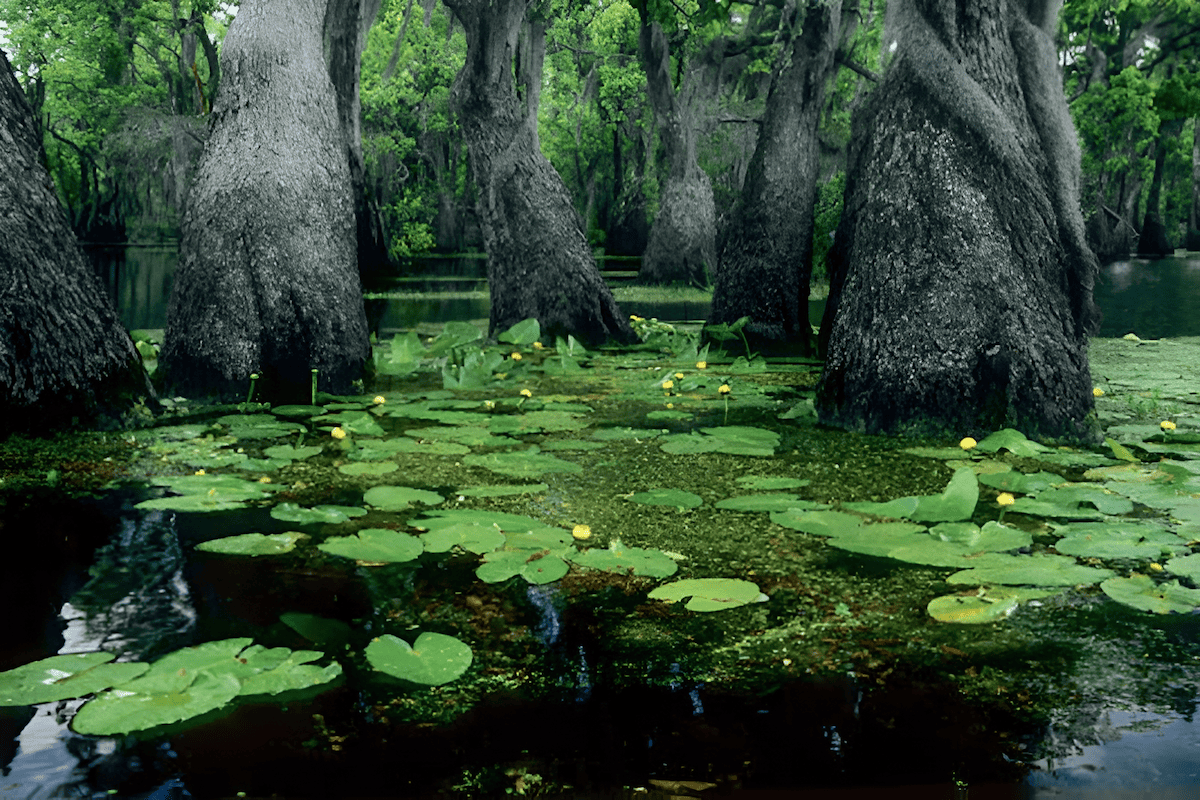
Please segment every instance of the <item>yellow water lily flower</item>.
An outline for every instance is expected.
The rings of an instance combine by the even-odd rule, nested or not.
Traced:
[[[532,397],[533,394],[531,390],[527,389],[523,389],[518,393],[522,396],[528,398]]]
[[[544,348],[544,347],[543,343],[539,341],[535,341],[532,346],[536,350],[540,350]]]
[[[700,361],[695,364],[697,369],[703,370],[707,368],[707,361]]]
[[[674,382],[670,380],[664,380],[661,385],[664,390],[671,390],[674,386]]]
[[[1160,564],[1155,562],[1151,562],[1149,566],[1152,571],[1163,571],[1164,567]]]
[[[340,440],[346,438],[347,434],[345,430],[340,427],[334,427],[331,431],[330,435],[335,439]]]
[[[381,395],[377,395],[372,400],[373,404],[377,405],[381,405],[386,403],[386,398]]]
[[[1002,507],[1012,506],[1015,502],[1015,497],[1010,493],[1004,492],[999,494],[996,502]]]
[[[718,389],[718,393],[723,395],[728,394],[732,391],[730,386],[727,384],[722,384]]]
[[[674,403],[667,403],[666,406],[667,409],[674,409]]]
[[[522,359],[521,353],[517,352],[513,352],[510,357],[513,361],[518,361]]]
[[[968,450],[972,449],[976,447],[978,443],[974,438],[970,437],[965,437],[960,441],[959,445],[963,450]]]
[[[204,476],[206,473],[204,469],[198,469],[200,470],[195,471],[194,475],[197,476]]]
[[[1104,390],[1096,386],[1093,390],[1093,396],[1097,398],[1104,396],[1105,394]]]
[[[258,482],[265,484],[269,484],[272,483],[272,479],[268,476],[263,476],[258,479]]]
[[[674,375],[675,379],[680,380],[681,380],[685,377],[684,373],[680,372],[676,372]]]
[[[1165,420],[1160,423],[1160,428],[1164,431],[1172,431],[1176,429],[1176,423],[1169,420]]]
[[[573,537],[578,540],[585,540],[590,538],[592,534],[589,526],[580,524],[573,527],[572,534]]]

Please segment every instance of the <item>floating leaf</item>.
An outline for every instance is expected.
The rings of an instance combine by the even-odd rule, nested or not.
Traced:
[[[490,485],[462,488],[458,490],[458,494],[467,497],[495,497],[525,494],[539,494],[547,491],[550,487],[544,483],[534,484],[504,485]]]
[[[408,509],[414,503],[420,503],[424,505],[436,505],[444,502],[444,498],[435,492],[403,486],[386,485],[373,487],[364,493],[363,502],[375,508],[386,511],[399,511]]]
[[[523,549],[517,550],[506,550],[493,551],[484,556],[484,562],[476,571],[477,577],[488,583],[496,583],[505,581],[520,574],[530,584],[545,584],[561,579],[569,570],[569,566],[559,555]]]
[[[370,642],[365,652],[366,658],[373,668],[389,675],[423,685],[434,686],[446,684],[460,677],[472,663],[472,652],[468,645],[453,637],[433,632],[423,632],[412,645],[390,634],[386,634]]]
[[[735,480],[746,489],[757,490],[779,490],[804,487],[810,484],[809,480],[778,476],[766,476],[746,475]]]
[[[111,663],[116,656],[112,653],[94,652],[53,656],[0,673],[0,706],[30,705],[80,697],[95,693],[138,677],[149,669],[149,664],[138,662]]]
[[[438,527],[421,535],[425,550],[431,553],[447,552],[456,546],[478,554],[488,553],[504,546],[506,542],[505,535],[496,527],[470,523],[457,523]]]
[[[676,562],[660,550],[634,547],[625,547],[614,541],[608,548],[592,548],[571,554],[571,560],[581,566],[621,574],[631,574],[652,578],[667,578],[678,570]]]
[[[610,428],[599,428],[594,431],[591,438],[601,441],[642,440],[652,439],[662,435],[667,432],[662,429],[655,429],[624,427],[614,427]]]
[[[1173,558],[1166,562],[1164,566],[1165,570],[1173,574],[1183,576],[1190,579],[1195,583],[1200,584],[1200,554],[1193,554],[1180,557]]]
[[[271,413],[277,416],[300,419],[301,418],[311,418],[319,415],[325,413],[325,409],[321,406],[307,405],[284,405],[271,408]]]
[[[955,472],[946,488],[940,496],[919,496],[917,508],[908,518],[918,521],[929,522],[957,521],[971,519],[978,500],[978,481],[974,472],[968,468],[960,468]]]
[[[289,522],[295,522],[301,524],[338,524],[347,522],[353,517],[364,516],[367,512],[364,508],[338,505],[322,505],[310,508],[301,507],[293,503],[280,503],[271,509],[270,513],[273,518]]]
[[[1133,503],[1125,497],[1107,492],[1098,486],[1079,484],[1074,484],[1062,487],[1047,489],[1041,492],[1033,498],[1019,498],[1009,510],[1016,512],[1047,517],[1078,519],[1097,519],[1105,514],[1126,514],[1133,510]],[[1082,507],[1083,502],[1094,506],[1097,510]]]
[[[185,672],[174,684],[158,679],[139,678],[122,685],[119,689],[107,691],[84,704],[72,719],[72,728],[78,733],[88,735],[117,735],[147,729],[192,718],[220,708],[230,702],[241,691],[241,683],[231,674],[214,675],[208,671]]]
[[[399,465],[389,461],[363,461],[344,464],[338,467],[339,472],[352,476],[365,476],[378,477],[398,470]]]
[[[301,612],[287,612],[280,615],[280,621],[310,641],[322,647],[343,648],[348,646],[352,632],[351,627],[343,621]]]
[[[702,579],[685,579],[657,587],[649,593],[649,598],[672,603],[691,597],[685,607],[689,610],[697,612],[708,612],[729,609],[766,599],[756,584],[744,580],[725,578],[706,578]]]
[[[1158,614],[1179,613],[1191,613],[1200,607],[1200,589],[1190,589],[1180,586],[1179,582],[1175,580],[1156,585],[1150,576],[1135,574],[1128,578],[1114,577],[1101,583],[1101,588],[1108,597],[1122,604],[1136,609]]]
[[[424,550],[421,540],[408,534],[387,529],[373,528],[366,528],[358,531],[355,535],[330,538],[318,545],[318,549],[331,554],[363,562],[386,563],[401,563],[416,559]]]
[[[324,656],[320,651],[291,651],[283,661],[272,667],[242,680],[239,696],[275,695],[291,691],[296,691],[331,682],[342,674],[342,667],[336,661],[326,666],[322,667],[307,663]],[[273,648],[273,650],[286,650],[286,648]]]
[[[772,511],[784,511],[788,509],[806,509],[823,508],[821,504],[801,499],[796,495],[788,493],[760,493],[762,494],[740,496],[724,499],[715,504],[717,508],[726,510],[767,512]]]
[[[301,532],[290,531],[273,534],[250,533],[220,538],[203,542],[196,545],[197,550],[222,554],[255,556],[264,555],[277,555],[293,551],[300,540],[309,537]]]
[[[433,509],[425,512],[421,524],[430,529],[461,523],[494,526],[505,532],[522,532],[545,527],[544,523],[529,517],[501,512],[475,509],[447,509],[441,510]]]
[[[910,523],[886,523],[869,525],[829,538],[828,545],[866,555],[891,558],[908,563],[954,568],[976,567],[1006,562],[996,552],[1027,546],[1031,541],[1031,535],[1025,532],[991,522],[981,529],[969,523],[943,523],[928,531]]]
[[[1045,554],[1024,556],[992,556],[1003,561],[990,563],[985,566],[963,570],[949,576],[946,581],[953,584],[983,585],[988,584],[1048,586],[1070,586],[1095,584],[1114,575],[1112,570],[1079,565],[1070,557]]]
[[[979,475],[979,482],[1003,492],[1009,492],[1023,494],[1036,494],[1057,485],[1067,483],[1066,479],[1059,475],[1042,471],[1032,474],[1027,474],[1014,470],[1012,471]]]
[[[834,511],[808,511],[792,509],[785,511],[771,513],[770,518],[773,523],[818,536],[830,536],[848,533],[863,526],[865,520],[855,515]]]
[[[1157,559],[1167,555],[1184,553],[1187,549],[1185,540],[1155,524],[1130,520],[1117,520],[1104,523],[1077,523],[1065,526],[1057,532],[1066,534],[1054,545],[1059,554],[1106,559],[1112,558]]]
[[[674,420],[691,419],[694,415],[689,412],[671,409],[665,409],[649,412],[646,415],[647,419],[655,421],[666,420]]]
[[[437,337],[429,344],[425,354],[427,358],[433,358],[448,354],[453,349],[482,340],[483,334],[479,329],[469,323],[458,321],[451,321],[446,323]]]
[[[982,624],[994,622],[1006,618],[1023,602],[1044,597],[1052,593],[1039,589],[1029,589],[1005,587],[987,587],[971,594],[942,596],[930,601],[927,607],[928,613],[938,621],[959,624]]]
[[[483,428],[471,426],[440,426],[409,429],[405,431],[405,435],[417,439],[427,441],[454,441],[465,445],[490,447],[511,446],[516,444],[515,440],[506,436],[498,436]]]
[[[661,488],[632,494],[629,499],[634,502],[647,505],[672,506],[681,509],[687,509],[696,508],[703,505],[703,499],[696,494],[683,490],[672,488]]]
[[[533,477],[548,473],[580,473],[584,469],[578,464],[558,458],[552,455],[540,453],[539,449],[535,446],[522,451],[465,455],[462,460],[465,465],[482,467],[494,472],[520,478]]]
[[[554,440],[542,442],[540,446],[543,450],[550,451],[583,451],[601,449],[606,445],[603,442],[571,439],[565,440]]]
[[[520,435],[543,432],[561,432],[585,429],[589,426],[588,421],[568,412],[540,410],[519,414],[499,414],[492,417],[487,424],[488,430],[494,433],[509,433]]]
[[[515,324],[503,332],[497,335],[497,341],[518,345],[530,345],[539,340],[541,335],[540,324],[536,318],[528,318]]]
[[[382,436],[384,431],[377,421],[368,413],[363,411],[342,411],[337,413],[325,415],[317,418],[317,422],[331,423],[341,428],[348,433],[363,436]]]
[[[980,452],[996,452],[1003,448],[1018,456],[1037,456],[1050,450],[1050,448],[1029,440],[1025,435],[1015,429],[1007,428],[994,432],[978,443],[977,448]]]

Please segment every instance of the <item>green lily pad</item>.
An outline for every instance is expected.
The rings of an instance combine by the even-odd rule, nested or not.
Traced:
[[[386,511],[399,511],[408,509],[414,503],[419,503],[425,505],[436,505],[444,502],[445,498],[435,492],[403,486],[384,485],[373,487],[364,493],[363,502],[375,508]]]
[[[848,533],[864,526],[865,522],[861,517],[837,511],[789,509],[785,511],[771,513],[770,518],[773,523],[817,536],[832,536]]]
[[[285,658],[272,666],[242,680],[239,696],[272,695],[305,689],[331,682],[342,674],[342,667],[336,661],[323,667],[308,663],[324,656],[323,652],[303,650],[305,651],[289,651]],[[253,666],[254,656],[247,657],[245,652],[241,655]],[[272,651],[279,650],[288,650],[285,648],[272,648]]]
[[[323,448],[316,445],[301,447],[295,447],[291,445],[275,445],[265,449],[264,454],[269,458],[290,461],[299,460],[303,460],[321,453]]]
[[[516,323],[505,331],[497,335],[497,341],[517,345],[530,345],[539,340],[541,335],[539,321],[535,318],[529,318]]]
[[[134,506],[143,509],[167,509],[179,511],[213,511],[244,507],[244,502],[263,499],[279,487],[249,481],[239,477],[226,475],[189,475],[153,478],[153,482],[158,485],[165,486],[171,491],[180,493],[180,496],[170,496],[144,501]]]
[[[579,473],[583,471],[582,467],[576,463],[560,459],[552,455],[541,453],[538,447],[534,446],[520,451],[465,455],[462,460],[464,465],[482,467],[491,471],[517,478],[527,478],[549,473]]]
[[[366,528],[358,531],[355,535],[330,538],[318,545],[318,549],[331,554],[363,562],[400,563],[416,559],[424,550],[421,540],[408,534],[387,529],[373,528]]]
[[[606,445],[602,442],[572,439],[554,440],[542,442],[540,446],[543,450],[550,451],[584,451],[601,449]]]
[[[688,412],[674,409],[663,409],[650,412],[646,414],[647,419],[654,421],[691,419],[694,415]]]
[[[744,580],[725,578],[706,578],[702,579],[685,579],[657,587],[648,594],[649,598],[673,603],[690,597],[685,607],[689,610],[697,612],[709,612],[729,609],[766,599],[756,584]]]
[[[1055,544],[1056,551],[1065,555],[1107,559],[1116,558],[1155,559],[1186,552],[1187,544],[1185,540],[1156,524],[1131,520],[1116,520],[1103,523],[1076,523],[1059,528],[1058,532],[1066,535]]]
[[[465,673],[472,661],[472,653],[470,647],[454,637],[432,632],[423,632],[412,645],[390,634],[386,634],[372,641],[366,649],[365,654],[368,661],[373,668],[389,675],[423,685],[436,686],[451,682]]]
[[[928,613],[938,621],[959,624],[984,624],[999,621],[1010,615],[1021,603],[1045,597],[1052,593],[1045,590],[1005,587],[985,587],[974,593],[942,596],[930,601],[927,607]]]
[[[338,524],[346,522],[352,518],[362,516],[367,513],[364,508],[338,505],[321,505],[310,508],[301,507],[293,503],[280,503],[271,509],[270,515],[275,519],[302,524]]]
[[[500,485],[490,485],[462,488],[458,490],[458,494],[467,497],[495,497],[525,494],[539,494],[547,491],[550,487],[544,483],[534,484]]]
[[[1200,584],[1200,554],[1192,554],[1170,559],[1164,565],[1165,570],[1172,574],[1186,577],[1190,579],[1195,583]]]
[[[948,576],[947,582],[953,584],[984,585],[992,584],[1044,586],[1063,586],[1094,585],[1114,575],[1113,570],[1079,565],[1074,558],[1046,554],[1022,556],[993,556],[997,560],[984,566],[963,570]]]
[[[904,497],[883,503],[863,502],[842,503],[844,508],[883,517],[906,518],[916,521],[937,522],[966,520],[972,516],[978,499],[978,481],[972,468],[957,468],[943,494],[934,496]]]
[[[299,419],[315,417],[325,412],[324,408],[320,406],[308,405],[284,405],[271,408],[271,413],[277,416]]]
[[[519,550],[538,550],[561,551],[565,552],[574,544],[572,533],[561,528],[543,527],[529,530],[505,534],[505,548]]]
[[[399,465],[394,462],[386,461],[362,461],[344,464],[338,467],[339,472],[352,476],[368,476],[377,477],[399,470]]]
[[[432,530],[444,526],[456,524],[478,524],[488,526],[494,526],[507,533],[528,531],[545,527],[544,523],[530,517],[493,511],[474,509],[432,509],[425,512],[420,524]]]
[[[660,579],[674,575],[678,568],[676,562],[660,550],[648,548],[626,547],[614,540],[608,548],[592,548],[576,552],[570,556],[571,560],[581,566],[621,574],[627,574]]]
[[[702,428],[700,433],[678,434],[664,437],[661,449],[665,452],[673,454],[698,454],[712,452],[717,452],[735,455],[758,456],[772,456],[779,443],[779,435],[771,431],[749,426],[725,426],[712,428]]]
[[[736,483],[740,484],[743,488],[753,490],[780,490],[805,487],[810,484],[809,480],[778,476],[765,476],[747,475],[736,479]]]
[[[321,416],[316,419],[316,422],[331,423],[351,434],[363,436],[384,436],[384,430],[374,418],[368,412],[347,410]]]
[[[761,494],[731,497],[716,503],[716,508],[726,510],[768,512],[773,511],[785,511],[789,509],[807,509],[824,508],[821,504],[801,499],[796,495],[788,493],[759,493]]]
[[[352,635],[352,628],[343,621],[301,612],[287,612],[280,615],[280,621],[310,641],[322,647],[340,649],[347,647]]]
[[[1012,471],[979,475],[979,482],[983,484],[1002,491],[1023,494],[1036,494],[1057,485],[1067,483],[1066,479],[1059,475],[1042,471],[1031,474],[1026,474],[1013,469]]]
[[[510,437],[496,435],[484,428],[471,426],[433,426],[429,427],[409,429],[405,431],[405,436],[424,441],[451,441],[458,442],[464,445],[491,447],[512,446],[517,443]]]
[[[1133,509],[1133,504],[1128,498],[1107,492],[1097,485],[1074,484],[1068,486],[1046,489],[1032,498],[1020,498],[1010,507],[1011,511],[1033,515],[1057,518],[1080,519],[1097,519],[1106,514],[1116,515],[1130,513]],[[1094,508],[1084,508],[1083,503],[1091,504]]]
[[[674,488],[661,488],[632,494],[629,498],[632,502],[648,505],[670,506],[682,509],[696,508],[703,505],[703,499],[694,493]]]
[[[472,523],[457,523],[438,527],[420,535],[426,551],[432,553],[448,552],[456,546],[478,554],[488,553],[504,546],[506,542],[505,534],[494,526],[488,526]]]
[[[298,542],[309,536],[299,532],[290,531],[273,534],[250,533],[220,538],[203,542],[196,545],[197,550],[222,554],[255,556],[264,555],[278,555],[294,550]]]
[[[1026,532],[990,522],[981,529],[969,523],[943,523],[927,531],[912,523],[887,523],[867,525],[830,538],[827,543],[831,546],[865,555],[891,558],[908,563],[951,568],[977,567],[1006,562],[997,552],[1028,546],[1032,537]]]
[[[1149,576],[1136,574],[1128,578],[1114,577],[1101,583],[1101,588],[1108,597],[1129,607],[1157,614],[1182,613],[1191,613],[1200,607],[1200,589],[1191,589],[1180,586],[1179,582],[1175,580],[1156,585]]]
[[[136,678],[149,669],[149,664],[138,662],[109,663],[117,656],[103,652],[94,652],[53,656],[0,673],[0,706],[32,705],[80,697],[101,691]]]
[[[524,549],[516,550],[505,549],[488,553],[484,558],[484,563],[475,571],[478,578],[488,583],[498,583],[520,575],[529,583],[539,585],[559,580],[569,572],[569,566],[560,555]]]
[[[561,432],[585,429],[590,425],[588,421],[568,412],[540,410],[517,414],[499,414],[492,417],[487,424],[488,430],[494,433],[509,433],[521,435],[544,432]]]
[[[241,683],[232,675],[198,671],[186,673],[174,682],[156,679],[139,678],[122,685],[119,690],[106,691],[83,705],[72,720],[72,728],[78,733],[86,735],[117,735],[182,721],[223,707],[236,697],[241,689]]]
[[[653,429],[625,427],[597,428],[592,434],[591,438],[600,441],[646,440],[659,437],[667,432],[662,429]]]
[[[1029,440],[1025,435],[1014,429],[1007,428],[992,433],[977,444],[977,451],[990,453],[1005,449],[1018,456],[1034,457],[1049,451],[1048,447]]]
[[[433,358],[445,355],[455,348],[483,340],[483,334],[479,329],[469,323],[458,321],[450,321],[445,324],[441,332],[435,339],[428,343],[426,358]]]

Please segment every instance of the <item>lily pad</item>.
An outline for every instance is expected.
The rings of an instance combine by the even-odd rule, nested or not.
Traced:
[[[821,510],[807,511],[799,509],[791,509],[784,511],[771,513],[770,518],[773,523],[818,536],[832,536],[848,533],[864,526],[865,522],[862,517],[842,512]]]
[[[463,523],[494,526],[507,533],[528,531],[545,527],[544,523],[530,517],[502,512],[474,509],[432,509],[425,512],[420,524],[432,530],[444,526]]]
[[[0,673],[0,706],[30,705],[80,697],[101,691],[136,678],[149,669],[149,664],[138,662],[111,663],[116,657],[113,653],[93,652],[53,656]]]
[[[585,429],[590,425],[588,421],[568,412],[540,410],[517,414],[499,414],[492,417],[487,424],[488,430],[494,433],[510,433],[518,436],[528,434],[544,432],[561,432]]]
[[[541,335],[540,324],[536,318],[529,318],[515,324],[503,332],[497,335],[497,341],[517,345],[530,345],[539,340]]]
[[[494,526],[488,526],[472,523],[457,523],[441,526],[421,534],[426,552],[435,553],[447,552],[456,546],[478,554],[488,553],[504,546],[506,542],[505,534]]]
[[[462,488],[458,490],[458,494],[467,497],[495,497],[525,494],[539,494],[548,490],[549,486],[543,482],[534,484],[500,485],[490,485]]]
[[[1200,584],[1200,554],[1193,554],[1171,559],[1164,564],[1164,569],[1172,574],[1183,576],[1190,579],[1195,583]]]
[[[299,532],[290,531],[273,534],[250,533],[220,538],[203,542],[196,545],[197,550],[222,554],[255,556],[266,555],[278,555],[294,550],[298,542],[309,536]]]
[[[1094,585],[1114,575],[1113,570],[1079,565],[1074,558],[1046,554],[1040,555],[993,557],[1004,558],[1003,562],[963,570],[950,575],[946,581],[952,584],[987,585],[991,584],[1045,586],[1061,586]]]
[[[364,508],[338,505],[321,505],[310,508],[301,507],[293,503],[280,503],[271,509],[270,515],[275,519],[302,524],[338,524],[346,522],[352,518],[362,516],[367,513]]]
[[[1037,456],[1050,450],[1048,447],[1031,441],[1022,433],[1014,429],[1007,428],[992,433],[977,444],[977,451],[989,453],[1005,449],[1018,456]]]
[[[699,612],[709,612],[729,609],[766,599],[756,584],[744,580],[725,578],[705,578],[701,579],[685,579],[657,587],[648,594],[649,598],[672,603],[691,597],[685,606],[688,610]]]
[[[736,483],[740,484],[743,488],[753,490],[778,490],[800,488],[809,485],[810,480],[779,476],[764,476],[748,475],[736,479]]]
[[[316,419],[316,422],[331,423],[341,428],[348,433],[363,436],[380,436],[384,435],[384,430],[370,414],[364,411],[342,411],[332,414],[327,414]]]
[[[271,413],[277,416],[295,419],[311,418],[326,412],[322,406],[306,405],[284,405],[271,408]]]
[[[348,646],[352,633],[351,627],[343,621],[301,612],[287,612],[280,615],[280,621],[310,641],[322,647],[341,649]]]
[[[373,487],[364,493],[363,502],[375,508],[386,511],[399,511],[408,509],[414,503],[419,503],[425,505],[436,505],[444,502],[444,498],[435,492],[403,486],[384,485]]]
[[[696,508],[703,505],[703,499],[696,494],[683,490],[672,488],[661,488],[632,494],[629,498],[632,502],[648,505],[670,506],[682,509]]]
[[[318,545],[318,549],[331,554],[363,562],[386,563],[401,563],[416,559],[425,550],[421,540],[408,534],[388,529],[372,528],[365,528],[350,536],[330,538]]]
[[[864,502],[843,503],[844,508],[878,516],[911,519],[915,521],[937,522],[966,520],[972,516],[978,499],[978,480],[972,468],[957,468],[943,494],[933,496],[905,497],[882,503]]]
[[[83,705],[72,720],[72,727],[78,733],[88,735],[114,735],[143,730],[192,718],[217,709],[229,703],[241,691],[241,683],[231,674],[213,674],[207,671],[185,672],[175,680],[145,677],[133,680],[114,690],[106,691]]]
[[[1005,587],[985,587],[974,593],[942,596],[930,601],[927,607],[928,612],[932,617],[941,622],[961,624],[984,624],[998,621],[1007,617],[1022,603],[1029,600],[1042,598],[1052,593],[1045,590]]]
[[[1010,492],[1022,494],[1036,494],[1057,485],[1067,483],[1066,479],[1059,475],[1042,471],[1031,474],[1026,474],[1013,469],[1012,471],[979,475],[979,482],[1003,492]]]
[[[735,455],[758,456],[772,456],[779,443],[779,435],[771,431],[749,426],[725,426],[712,428],[702,428],[700,433],[678,434],[664,437],[661,449],[669,454],[697,454],[717,452]]]
[[[601,441],[644,440],[656,438],[666,433],[665,429],[656,429],[625,427],[612,427],[610,428],[599,428],[593,432],[591,438]]]
[[[482,467],[491,471],[517,478],[527,478],[549,473],[579,473],[584,470],[579,464],[561,459],[551,455],[541,453],[538,447],[534,446],[520,451],[465,455],[462,460],[465,465]]]
[[[540,551],[504,549],[485,554],[484,561],[476,571],[477,577],[488,583],[500,583],[520,574],[529,583],[537,585],[548,583],[561,579],[569,570],[569,566],[561,556]]]
[[[1032,539],[1029,533],[990,522],[982,530],[969,523],[944,523],[926,531],[919,526],[909,523],[888,523],[867,525],[845,534],[832,536],[827,542],[830,546],[862,554],[891,558],[908,563],[951,568],[979,567],[1004,562],[998,551],[1010,550],[1028,545]]]
[[[433,426],[405,430],[405,436],[424,441],[453,441],[465,445],[474,446],[497,447],[503,446],[508,447],[518,443],[510,437],[496,435],[484,428],[472,426]]]
[[[573,439],[566,439],[564,440],[554,440],[542,442],[540,446],[543,450],[550,451],[583,451],[600,449],[605,446],[604,442]]]
[[[365,652],[366,658],[373,668],[389,675],[423,685],[434,686],[446,684],[460,677],[472,663],[472,653],[470,647],[454,637],[432,632],[423,632],[412,645],[390,634],[386,634],[370,642]]]
[[[780,511],[791,509],[807,509],[824,508],[821,504],[801,499],[796,495],[788,493],[759,493],[761,494],[730,497],[715,504],[718,509],[741,511],[755,511],[759,512]]]
[[[1107,559],[1116,558],[1155,559],[1186,552],[1187,544],[1185,540],[1158,525],[1131,520],[1116,520],[1103,523],[1078,523],[1065,526],[1057,531],[1066,535],[1055,544],[1056,551],[1065,555]]]
[[[1183,587],[1175,580],[1156,585],[1150,576],[1135,574],[1128,578],[1114,577],[1101,583],[1101,588],[1108,597],[1129,607],[1157,614],[1182,613],[1191,613],[1200,607],[1200,589],[1191,589]]]
[[[352,476],[367,476],[378,477],[398,470],[400,465],[389,461],[363,461],[344,464],[338,467],[339,472]]]
[[[571,554],[571,560],[578,565],[594,569],[621,574],[629,574],[652,578],[665,578],[675,574],[678,568],[676,562],[660,550],[648,548],[625,547],[615,540],[608,548],[592,548]]]
[[[1011,511],[1033,515],[1057,518],[1076,519],[1097,519],[1106,514],[1116,515],[1130,513],[1133,509],[1133,504],[1128,498],[1107,492],[1099,486],[1080,484],[1047,489],[1032,498],[1020,498],[1010,507]],[[1090,504],[1093,508],[1084,508],[1083,503]]]

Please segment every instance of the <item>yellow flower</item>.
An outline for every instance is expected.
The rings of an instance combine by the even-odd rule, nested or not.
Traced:
[[[664,380],[661,385],[664,390],[671,390],[674,386],[674,382],[670,380]]]
[[[723,395],[731,393],[731,387],[727,384],[722,384],[718,389],[718,393]]]
[[[1176,423],[1169,420],[1165,420],[1160,423],[1160,428],[1164,431],[1172,431],[1176,429]]]
[[[485,400],[483,404],[485,409],[490,410],[495,409],[495,402],[490,400]]]
[[[630,315],[630,320],[633,321],[639,321],[644,319],[636,315]]]
[[[1149,566],[1152,571],[1163,571],[1164,567],[1160,564],[1155,562],[1151,562]]]
[[[532,397],[532,391],[528,389],[523,389],[518,393],[522,396],[527,398]]]
[[[335,439],[339,440],[344,439],[347,435],[346,431],[340,427],[334,427],[331,431],[331,436]]]
[[[511,360],[518,361],[522,359],[521,353],[517,352],[513,352],[511,355]]]
[[[667,403],[666,406],[667,409],[672,409],[674,408],[674,404],[672,403]]]
[[[1093,396],[1098,398],[1104,396],[1105,394],[1104,390],[1096,386],[1093,390]]]
[[[703,370],[707,368],[707,361],[700,361],[695,364],[697,369]]]
[[[543,343],[539,341],[535,341],[533,344],[533,348],[536,350],[540,350],[544,348],[544,347]]]
[[[997,502],[1001,507],[1012,506],[1015,502],[1015,497],[1010,493],[1005,492],[999,494],[997,498]]]
[[[263,476],[258,479],[258,482],[265,484],[269,484],[272,483],[272,479],[268,476]]]
[[[195,471],[194,475],[199,476],[204,476],[206,473],[204,469],[200,469],[196,471]]]
[[[680,372],[676,372],[674,376],[676,380],[681,380],[685,377],[684,373]]]
[[[582,525],[575,525],[572,531],[572,536],[576,539],[581,540],[585,540],[591,537],[592,534],[589,526],[580,524]]]
[[[372,400],[373,404],[377,405],[381,405],[386,403],[386,398],[381,395],[377,395]]]
[[[960,448],[967,450],[972,449],[976,447],[978,443],[974,438],[970,437],[966,437],[961,440],[959,444]]]

